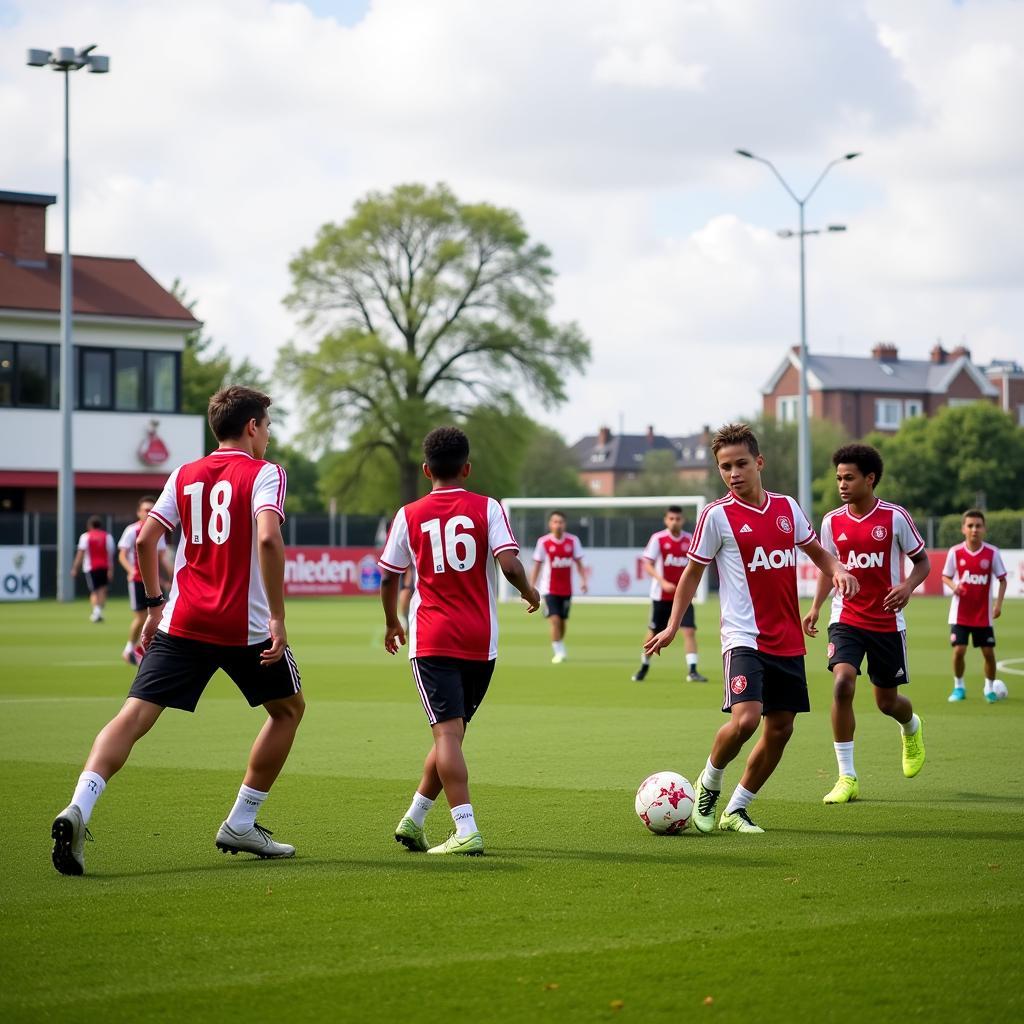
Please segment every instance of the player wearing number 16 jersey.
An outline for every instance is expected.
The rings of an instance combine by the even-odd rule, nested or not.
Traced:
[[[84,842],[92,809],[110,779],[126,763],[135,742],[148,732],[166,707],[193,712],[213,673],[223,668],[252,707],[262,704],[269,716],[252,748],[244,781],[231,812],[218,831],[215,845],[225,853],[250,852],[262,858],[292,857],[294,847],[273,841],[255,818],[289,753],[304,707],[298,671],[286,638],[283,601],[284,547],[280,527],[284,518],[285,476],[281,468],[263,460],[270,436],[269,398],[259,392],[234,385],[215,394],[209,402],[209,424],[221,445],[212,455],[175,469],[139,533],[136,545],[148,616],[140,638],[145,655],[123,708],[96,738],[71,802],[53,822],[53,863],[60,873],[78,875],[84,872]],[[181,524],[182,535],[175,560],[171,594],[165,610],[159,584],[158,547],[164,533]]]
[[[409,609],[408,644],[413,679],[435,739],[411,806],[396,828],[395,839],[413,852],[471,855],[483,854],[483,841],[476,824],[468,787],[468,772],[462,750],[465,729],[486,695],[497,657],[498,626],[495,599],[495,562],[534,612],[541,602],[538,592],[530,585],[518,556],[519,548],[501,505],[494,499],[467,491],[462,485],[470,471],[468,438],[455,427],[438,427],[424,438],[424,473],[433,483],[429,495],[398,510],[378,564],[382,572],[381,597],[385,613],[385,651],[395,655],[407,636],[398,615],[399,583],[410,565],[416,569],[417,584]],[[443,788],[456,829],[446,842],[430,848],[424,831],[425,817]]]

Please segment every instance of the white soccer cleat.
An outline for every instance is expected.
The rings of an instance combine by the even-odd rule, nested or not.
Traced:
[[[77,805],[70,804],[55,818],[50,832],[54,843],[52,854],[52,861],[57,871],[65,875],[79,876],[85,873],[84,845],[86,839],[91,837]]]
[[[998,700],[1004,700],[1008,698],[1008,689],[1006,685],[1002,680],[997,679],[992,682],[992,691]]]
[[[234,855],[240,852],[249,852],[262,859],[284,859],[294,857],[296,849],[290,845],[276,842],[271,839],[271,831],[256,823],[245,833],[236,833],[225,821],[218,831],[215,843],[217,848],[222,852]]]

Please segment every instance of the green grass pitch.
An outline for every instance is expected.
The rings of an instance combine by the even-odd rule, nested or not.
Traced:
[[[475,809],[488,847],[484,859],[456,860],[410,855],[391,839],[413,790],[430,736],[405,660],[384,656],[379,608],[370,600],[293,602],[289,635],[303,675],[308,710],[291,759],[260,818],[300,854],[279,863],[220,855],[212,840],[239,786],[247,749],[260,723],[223,676],[214,679],[195,716],[167,712],[96,806],[84,878],[62,878],[50,866],[49,822],[66,803],[95,732],[118,709],[132,674],[118,659],[128,611],[112,602],[106,624],[91,625],[84,605],[0,605],[0,755],[2,766],[0,1021],[132,1021],[629,1021],[1010,1021],[1024,1016],[1019,970],[1024,858],[1024,676],[1004,672],[1011,699],[991,707],[980,699],[980,657],[969,651],[969,701],[951,706],[946,602],[919,598],[910,607],[911,695],[925,722],[928,764],[914,781],[901,777],[899,729],[876,711],[866,682],[858,698],[857,762],[864,799],[855,805],[825,808],[820,799],[835,780],[823,638],[811,645],[808,664],[814,712],[800,718],[788,754],[752,809],[769,834],[656,837],[643,830],[631,807],[636,786],[653,770],[674,769],[694,780],[722,717],[714,605],[697,611],[707,685],[683,683],[681,642],[655,664],[645,684],[631,683],[647,610],[640,606],[577,605],[570,623],[568,664],[552,667],[543,620],[503,607],[501,652],[493,687],[467,742]],[[998,627],[1000,659],[1024,659],[1024,603],[1009,602]],[[444,839],[450,820],[442,800],[427,820],[430,838]],[[740,779],[738,763],[727,771],[726,791]]]

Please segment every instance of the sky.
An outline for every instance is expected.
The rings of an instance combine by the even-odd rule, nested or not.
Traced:
[[[288,263],[326,221],[342,222],[359,196],[407,181],[447,182],[461,199],[512,207],[553,254],[555,319],[577,321],[593,345],[589,370],[567,380],[568,403],[549,413],[524,393],[522,403],[572,441],[604,424],[631,432],[688,433],[761,408],[760,388],[799,336],[798,247],[776,231],[796,227],[797,208],[767,167],[734,154],[741,147],[771,160],[801,196],[832,158],[855,151],[863,155],[834,167],[807,205],[807,226],[845,224],[847,231],[807,239],[808,344],[822,354],[866,355],[878,340],[892,341],[905,357],[924,358],[936,341],[969,346],[977,362],[1024,357],[1024,134],[1018,127],[1024,87],[1024,2],[1014,0],[519,0],[514,4],[469,0],[175,0],[0,0],[0,189],[60,193],[62,92],[57,74],[24,65],[24,49],[93,44],[112,59],[110,75],[72,77],[72,248],[79,253],[134,256],[165,286],[180,277],[214,340],[270,369],[282,342],[313,343],[280,302],[289,289]],[[47,244],[61,248],[61,212],[50,208]]]

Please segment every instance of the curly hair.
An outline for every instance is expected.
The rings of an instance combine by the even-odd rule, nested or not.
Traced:
[[[838,468],[839,464],[849,464],[856,465],[858,469],[865,477],[870,473],[874,473],[874,486],[877,487],[883,475],[883,460],[878,450],[871,446],[860,444],[850,444],[841,447],[834,452],[832,459],[833,465]]]
[[[429,432],[423,442],[424,457],[432,476],[436,479],[446,480],[454,478],[469,459],[470,449],[469,439],[461,429],[453,426],[440,426]]]

